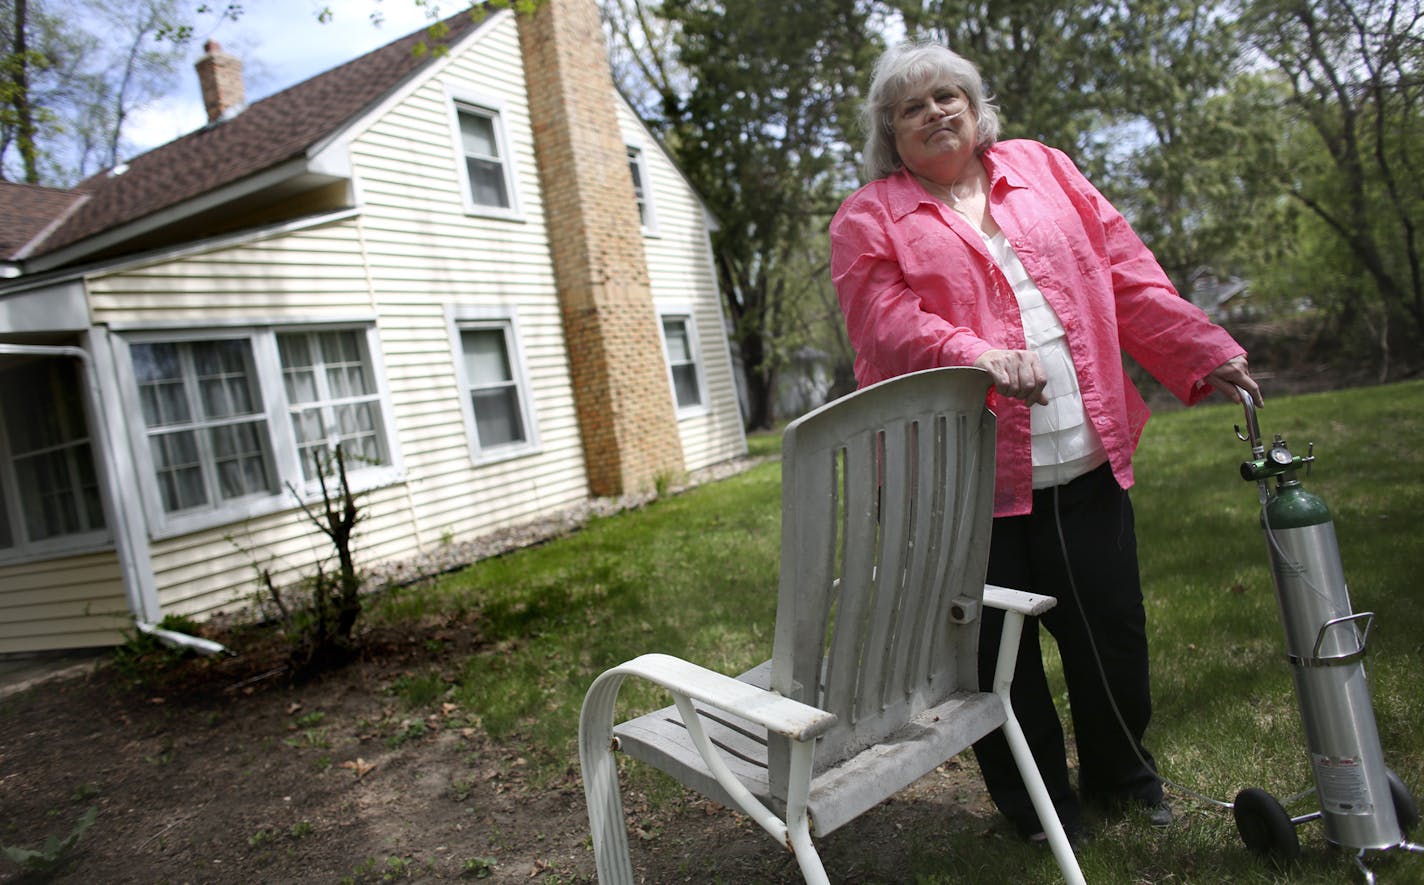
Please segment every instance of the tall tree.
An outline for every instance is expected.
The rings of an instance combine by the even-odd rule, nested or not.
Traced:
[[[1233,90],[1230,85],[1243,69],[1235,22],[1218,6],[1171,0],[1137,0],[1115,3],[1102,9],[1107,40],[1099,49],[1098,83],[1104,117],[1113,124],[1094,133],[1101,185],[1125,211],[1180,290],[1186,293],[1190,277],[1200,269],[1218,269],[1244,221],[1256,213],[1252,175],[1240,160],[1279,137],[1263,107],[1253,105],[1261,93],[1247,89]]]
[[[1338,288],[1334,316],[1373,324],[1380,358],[1384,360],[1395,340],[1411,362],[1424,356],[1424,262],[1421,228],[1424,224],[1424,8],[1419,0],[1243,0],[1241,16],[1248,40],[1288,88],[1287,108],[1319,144],[1319,166],[1304,162],[1281,169],[1284,190],[1344,246],[1360,275],[1353,285]],[[1317,300],[1329,294],[1317,290]]]
[[[55,0],[18,0],[0,3],[0,23],[8,38],[3,64],[4,82],[0,92],[0,177],[65,186],[117,163],[126,147],[126,129],[135,111],[169,90],[178,59],[192,35],[192,25],[179,23],[187,13],[186,0],[86,0],[79,4],[61,4]]]
[[[778,373],[805,339],[804,310],[823,309],[827,276],[813,255],[823,247],[826,226],[851,180],[857,136],[852,131],[860,88],[880,46],[869,20],[870,8],[861,0],[789,0],[777,4],[753,0],[664,0],[659,7],[633,0],[608,4],[605,16],[616,39],[625,42],[614,58],[623,58],[637,80],[624,91],[633,94],[719,222],[712,239],[719,278],[743,372],[748,427],[766,427],[775,419],[774,397]]]
[[[1101,100],[1098,94],[1098,66],[1107,54],[1101,50],[1106,38],[1102,24],[1105,4],[1091,0],[883,0],[888,16],[898,21],[908,37],[936,39],[973,62],[984,78],[987,89],[1000,106],[1005,137],[1032,137],[1073,153],[1084,135],[1097,124]]]
[[[30,100],[30,70],[43,62],[43,57],[30,52],[30,5],[27,0],[15,0],[5,6],[0,6],[0,13],[9,31],[10,42],[4,61],[4,83],[0,90],[0,99],[4,103],[0,110],[0,159],[12,143],[19,153],[24,172],[24,181],[34,185],[40,183],[40,151],[38,147],[34,105]],[[4,169],[0,166],[0,178],[4,178]]]

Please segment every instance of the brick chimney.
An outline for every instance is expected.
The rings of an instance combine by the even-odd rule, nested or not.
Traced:
[[[194,65],[198,75],[209,124],[233,117],[246,107],[243,65],[240,59],[224,52],[219,42],[209,39],[204,46],[205,55]]]
[[[683,453],[643,246],[643,236],[625,148],[618,125],[612,78],[595,0],[545,0],[532,15],[519,15],[519,28],[542,191],[591,493],[602,496],[649,490],[662,478],[684,471]]]

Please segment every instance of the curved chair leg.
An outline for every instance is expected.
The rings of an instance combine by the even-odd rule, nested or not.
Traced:
[[[1016,763],[1049,842],[1050,847],[1066,881],[1075,885],[1084,885],[1085,880],[1024,735],[1010,704],[1010,691],[1023,624],[1023,614],[1007,610],[1004,620],[993,687],[1003,703],[1006,719],[1002,728]]]
[[[807,810],[814,746],[814,742],[792,742],[791,747],[791,765],[787,807],[787,841],[796,858],[804,879],[808,885],[828,885],[828,878],[810,835],[810,822]]]
[[[786,803],[787,809],[784,821],[758,800],[731,772],[706,736],[695,708],[686,696],[674,692],[674,699],[689,736],[713,775],[735,803],[738,809],[750,817],[775,839],[792,851],[808,885],[828,885],[828,879],[810,835],[807,809],[815,745],[814,741],[792,741]]]
[[[610,671],[603,674],[594,682],[585,698],[580,715],[579,740],[580,762],[599,881],[605,885],[631,885],[634,881],[613,744],[612,729],[615,702],[625,674]]]

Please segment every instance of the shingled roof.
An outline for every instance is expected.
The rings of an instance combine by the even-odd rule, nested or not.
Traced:
[[[28,247],[51,226],[64,217],[83,197],[78,191],[0,182],[0,246],[0,260],[18,260],[30,251]]]
[[[446,30],[437,37],[428,29],[421,29],[351,61],[248,106],[239,114],[211,124],[130,160],[125,166],[90,177],[69,191],[8,184],[0,192],[0,258],[12,260],[49,253],[260,173],[306,154],[370,108],[439,56],[439,47],[451,45],[478,27],[475,18],[466,10],[443,21]],[[36,243],[33,237],[62,217],[59,224]],[[28,256],[19,253],[29,243]],[[428,51],[416,52],[422,42]]]

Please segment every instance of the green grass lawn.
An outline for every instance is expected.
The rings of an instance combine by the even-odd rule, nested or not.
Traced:
[[[585,690],[599,672],[639,653],[661,650],[733,674],[770,656],[779,537],[779,464],[772,460],[735,477],[590,524],[571,537],[476,564],[425,589],[407,589],[381,599],[372,619],[478,610],[490,645],[464,664],[454,693],[495,737],[525,742],[534,764],[552,780],[576,764],[577,713]],[[1147,739],[1167,779],[1213,799],[1230,801],[1243,787],[1260,787],[1285,800],[1310,786],[1310,775],[1259,516],[1257,489],[1237,472],[1250,451],[1232,432],[1243,421],[1240,407],[1222,403],[1158,416],[1150,425],[1138,454],[1134,495],[1151,636],[1155,718]],[[1418,797],[1424,790],[1424,596],[1419,589],[1424,563],[1424,453],[1424,383],[1414,383],[1273,400],[1259,414],[1264,434],[1282,433],[1299,454],[1313,440],[1318,460],[1305,485],[1331,505],[1355,611],[1377,612],[1369,657],[1374,706],[1387,762]],[[1251,882],[1333,883],[1357,879],[1349,854],[1326,846],[1319,822],[1299,826],[1304,857],[1284,870],[1258,860],[1242,848],[1229,812],[1171,788],[1180,823],[1162,833],[1135,819],[1112,823],[1079,852],[1089,882]],[[1042,848],[965,836],[904,847],[922,863],[921,882],[1058,882],[1058,871]],[[1379,858],[1374,865],[1383,882],[1424,882],[1424,857]],[[622,697],[629,712],[668,702],[643,686],[629,683]],[[755,452],[775,453],[776,437],[753,439]],[[1289,808],[1298,814],[1319,808],[1309,796]],[[662,780],[639,772],[640,786]]]

